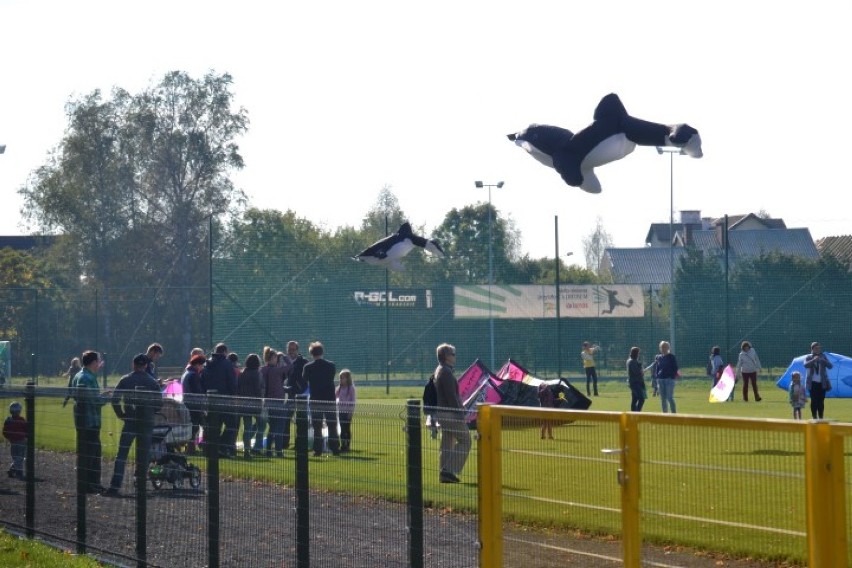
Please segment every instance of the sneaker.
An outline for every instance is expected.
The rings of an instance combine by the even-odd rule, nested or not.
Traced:
[[[756,402],[758,402],[762,401],[762,398],[760,397],[756,397]]]
[[[448,471],[441,471],[439,477],[440,483],[460,483],[460,479],[454,474]]]
[[[118,488],[111,487],[107,489],[101,494],[106,497],[119,497],[121,496],[120,492]]]

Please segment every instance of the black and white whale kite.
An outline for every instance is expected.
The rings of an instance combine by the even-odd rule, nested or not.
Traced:
[[[609,94],[602,98],[594,112],[594,121],[588,126],[575,134],[568,130],[554,126],[533,124],[523,131],[508,135],[509,140],[513,141],[542,163],[557,170],[566,183],[590,193],[601,193],[601,185],[594,172],[594,168],[623,158],[632,152],[637,145],[680,148],[683,153],[695,158],[702,158],[701,140],[698,131],[687,124],[665,125],[641,120],[630,116],[616,94]]]
[[[410,224],[405,221],[397,232],[378,241],[352,258],[354,260],[377,266],[382,266],[397,271],[403,270],[402,259],[412,251],[415,246],[423,248],[428,254],[443,257],[444,253],[438,242],[413,234]]]

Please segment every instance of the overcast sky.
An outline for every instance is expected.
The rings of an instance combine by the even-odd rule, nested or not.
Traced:
[[[18,189],[61,138],[66,124],[64,105],[70,98],[118,86],[135,93],[176,69],[200,78],[208,70],[231,73],[238,104],[247,109],[252,125],[239,144],[247,167],[233,178],[256,207],[289,209],[325,227],[358,226],[383,186],[390,185],[412,223],[433,230],[449,210],[489,199],[487,190],[474,188],[474,180],[506,183],[490,197],[501,214],[513,218],[522,235],[522,250],[535,258],[554,254],[554,216],[559,216],[560,252],[574,252],[573,262],[582,262],[582,240],[594,229],[598,216],[618,247],[641,247],[651,222],[669,222],[670,158],[646,147],[597,170],[604,192],[595,196],[566,185],[554,170],[543,167],[504,136],[535,122],[579,130],[588,125],[600,97],[615,91],[633,117],[669,124],[687,122],[701,131],[705,157],[674,157],[674,208],[716,217],[764,210],[793,227],[809,227],[814,238],[851,233],[847,208],[850,117],[848,77],[852,4],[846,1],[777,2],[589,1],[406,1],[248,2],[132,0],[63,2],[0,0],[0,143],[8,146],[0,161],[0,234],[20,234]]]

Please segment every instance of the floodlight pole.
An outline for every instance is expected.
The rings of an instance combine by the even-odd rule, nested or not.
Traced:
[[[673,220],[674,216],[673,199],[673,159],[675,154],[684,154],[683,150],[679,148],[663,147],[657,146],[656,149],[659,155],[666,153],[670,154],[670,226],[669,241],[670,255],[670,288],[669,292],[670,308],[670,326],[669,343],[671,348],[671,352],[675,353],[675,279],[674,256],[674,225]]]
[[[495,345],[494,324],[492,302],[492,287],[494,282],[493,269],[493,246],[491,189],[493,187],[502,188],[505,182],[501,181],[495,184],[486,184],[481,181],[475,181],[475,187],[479,188],[488,187],[488,214],[489,248],[489,273],[488,296],[488,307],[490,335],[490,367],[493,371],[495,367]]]
[[[560,278],[560,267],[561,263],[559,251],[558,216],[555,216],[554,220],[555,224],[555,290],[556,298],[555,302],[556,316],[556,342],[557,364],[557,371],[556,378],[561,379],[561,360],[562,356],[561,345],[561,301]],[[569,251],[565,256],[569,257],[574,253]]]

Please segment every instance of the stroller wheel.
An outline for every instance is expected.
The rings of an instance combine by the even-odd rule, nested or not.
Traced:
[[[193,489],[199,488],[201,484],[201,473],[200,469],[196,466],[191,466],[189,481],[190,485]]]
[[[163,485],[163,480],[159,478],[152,478],[151,481],[152,486],[157,490],[161,489]]]
[[[182,476],[178,476],[173,482],[173,488],[176,489],[180,489],[183,487],[184,481]]]

